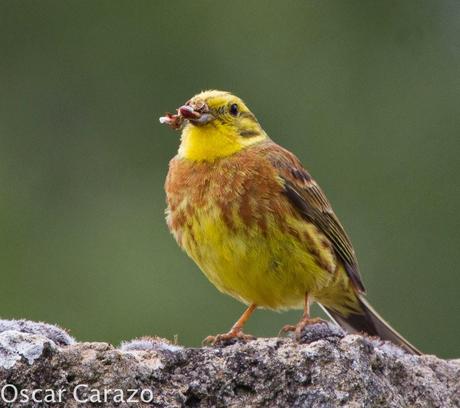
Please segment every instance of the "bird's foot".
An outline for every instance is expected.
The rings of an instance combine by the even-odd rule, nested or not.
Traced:
[[[294,332],[294,337],[295,335],[296,340],[300,340],[301,338],[302,333],[307,326],[310,326],[316,324],[324,324],[328,325],[328,322],[320,318],[303,318],[298,324],[294,325],[287,325],[283,326],[278,335],[281,336],[289,332]]]
[[[246,342],[257,339],[255,338],[257,337],[243,333],[242,330],[231,330],[227,333],[221,334],[214,336],[208,336],[202,341],[202,345],[212,345],[214,346],[219,345],[223,345],[240,341],[242,342]]]

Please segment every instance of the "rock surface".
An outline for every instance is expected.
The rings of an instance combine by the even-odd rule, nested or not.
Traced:
[[[336,329],[328,329],[323,325],[311,326],[300,343],[286,338],[259,339],[246,343],[237,343],[219,347],[185,348],[171,344],[161,338],[143,338],[124,343],[118,349],[106,343],[77,343],[64,331],[54,326],[39,323],[20,321],[0,321],[0,407],[75,407],[79,406],[120,407],[279,407],[460,407],[460,360],[445,361],[433,356],[413,356],[388,343],[357,335],[345,335]]]

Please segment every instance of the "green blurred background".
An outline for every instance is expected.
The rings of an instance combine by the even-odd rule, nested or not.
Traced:
[[[399,330],[424,351],[446,357],[458,357],[460,299],[458,261],[459,245],[460,49],[460,3],[456,1],[220,1],[5,1],[0,2],[0,315],[4,318],[24,318],[59,323],[79,339],[114,342],[148,334],[171,338],[177,333],[181,344],[198,345],[205,336],[227,330],[243,310],[242,305],[215,290],[172,239],[165,225],[163,184],[169,160],[177,151],[179,135],[158,123],[158,116],[173,109],[204,88],[228,89],[245,99],[273,139],[295,152],[322,185],[354,242],[371,303]],[[277,313],[260,310],[251,320],[246,331],[262,336],[274,336],[283,324],[296,322],[300,312]]]

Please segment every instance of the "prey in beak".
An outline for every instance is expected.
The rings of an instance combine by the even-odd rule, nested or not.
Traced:
[[[215,118],[210,111],[206,103],[201,101],[191,102],[189,101],[184,105],[178,108],[176,114],[167,113],[163,116],[159,118],[160,123],[169,125],[172,129],[180,129],[184,125],[185,121],[187,121],[195,125],[204,125],[210,122]]]

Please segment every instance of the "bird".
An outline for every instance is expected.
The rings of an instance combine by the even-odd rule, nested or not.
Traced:
[[[244,325],[257,308],[276,310],[303,309],[302,319],[295,325],[285,325],[280,333],[293,332],[298,339],[307,326],[325,321],[310,316],[310,304],[317,302],[332,320],[349,333],[364,333],[392,342],[412,354],[420,354],[419,350],[407,341],[374,310],[365,297],[365,290],[352,244],[323,191],[295,155],[272,140],[243,100],[227,91],[205,90],[192,97],[173,114],[169,113],[160,118],[160,122],[182,132],[178,153],[170,162],[165,184],[166,200],[166,222],[177,243],[198,266],[211,283],[220,291],[246,304],[246,310],[227,333],[206,337],[205,342],[213,345],[232,340],[246,341],[255,338],[243,331]]]

